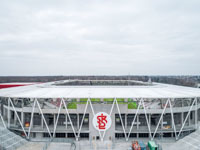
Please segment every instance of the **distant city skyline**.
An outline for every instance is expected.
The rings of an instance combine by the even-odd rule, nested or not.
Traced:
[[[200,8],[200,0],[169,0],[165,1],[155,0],[131,0],[123,1],[115,0],[105,1],[107,0],[98,1],[84,0],[86,1],[76,0],[72,1],[68,0],[62,0],[58,1],[48,0],[41,1],[25,0],[18,1],[14,0],[1,0],[0,5],[0,76],[4,76],[65,75],[200,75]]]

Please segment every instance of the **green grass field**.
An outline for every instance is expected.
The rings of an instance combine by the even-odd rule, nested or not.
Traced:
[[[75,102],[70,102],[69,104],[68,102],[67,108],[70,109],[77,109],[77,103]]]
[[[132,101],[132,99],[128,99],[128,102],[125,102],[125,99],[121,98],[117,98],[118,105],[119,104],[128,104],[127,107],[128,105],[128,109],[137,109],[138,105],[137,107],[137,103]],[[86,98],[82,98],[81,97],[80,102],[77,102],[75,98],[72,102],[68,103],[67,108],[70,109],[77,109],[77,104],[86,104],[88,99]],[[107,104],[113,104],[111,103],[115,100],[112,98],[106,98],[102,101],[107,102],[109,103]],[[91,102],[99,102],[102,100],[99,98],[91,98]]]

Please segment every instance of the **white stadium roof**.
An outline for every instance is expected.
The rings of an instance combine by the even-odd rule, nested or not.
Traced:
[[[153,83],[153,85],[149,85],[137,86],[138,85],[130,86],[94,86],[96,85],[88,86],[72,86],[74,85],[68,86],[62,86],[54,85],[55,83],[64,82],[62,81],[59,81],[55,82],[43,83],[31,85],[4,89],[0,89],[0,97],[4,97],[33,98],[90,98],[144,98],[187,98],[200,97],[200,89],[196,88],[172,85],[167,84]]]

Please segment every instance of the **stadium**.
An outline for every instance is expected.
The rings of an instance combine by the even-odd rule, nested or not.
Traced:
[[[78,141],[85,140],[89,141],[94,140],[104,141],[109,140],[119,140],[130,141],[135,138],[145,138],[153,140],[157,138],[168,138],[177,140],[193,132],[199,128],[200,114],[200,89],[188,87],[166,84],[156,83],[150,81],[146,82],[131,80],[63,80],[52,82],[35,84],[2,89],[0,91],[0,119],[4,127],[25,138],[32,141],[44,141],[50,138],[64,138]]]

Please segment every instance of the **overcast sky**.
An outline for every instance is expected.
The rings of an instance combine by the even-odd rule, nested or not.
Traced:
[[[101,0],[21,0],[0,0],[0,75],[97,75],[189,75],[200,75],[200,0]]]

